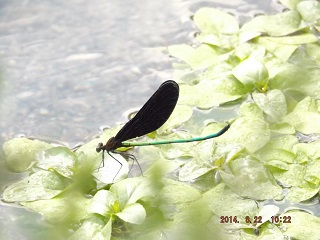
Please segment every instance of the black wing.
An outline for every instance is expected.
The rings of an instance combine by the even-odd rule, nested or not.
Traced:
[[[168,80],[161,84],[159,88],[151,97],[131,120],[125,124],[115,137],[116,140],[121,142],[126,140],[145,135],[157,129],[163,125],[167,120],[170,116],[176,105],[179,95],[179,87],[177,83],[172,80]]]

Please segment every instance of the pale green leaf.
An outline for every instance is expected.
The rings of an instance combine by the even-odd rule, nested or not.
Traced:
[[[268,142],[270,138],[270,131],[267,124],[262,120],[257,118],[241,117],[233,122],[229,130],[220,137],[216,139],[216,142],[221,143],[230,143],[245,147],[250,153],[252,153],[258,150],[264,146]]]
[[[251,118],[258,118],[262,120],[264,119],[263,112],[261,108],[255,103],[251,102],[245,102],[241,104],[240,108],[240,112],[241,116]]]
[[[283,223],[283,224],[286,229],[285,234],[291,238],[292,239],[300,239],[317,240],[319,239],[320,219],[319,217],[312,215],[309,213],[302,211],[290,211],[280,215],[281,216],[283,220],[285,216],[288,220],[289,215],[291,221],[288,223]]]
[[[264,165],[254,160],[241,158],[242,159],[237,159],[231,162],[230,166],[232,173],[228,173],[220,170],[221,177],[226,185],[236,193],[240,196],[245,197],[262,200],[275,198],[277,199],[281,198],[282,191],[281,187],[277,184],[272,176],[268,170],[264,166]]]
[[[284,116],[286,115],[287,111],[287,106],[285,97],[283,93],[279,90],[275,89],[276,90],[271,90],[266,93],[267,94],[261,93],[252,93],[252,96],[254,100],[261,109],[267,116],[267,119],[272,122],[277,122],[281,121]]]
[[[267,80],[268,80],[269,76],[267,68],[260,62],[252,58],[248,58],[250,59],[245,60],[233,69],[233,75],[240,81],[245,85],[248,85],[252,87],[255,82],[263,82]]]
[[[190,181],[195,179],[214,169],[216,169],[219,167],[217,166],[212,166],[199,161],[196,159],[185,164],[179,171],[179,180],[182,181]]]
[[[70,240],[82,240],[95,239],[95,236],[99,236],[104,228],[105,227],[105,223],[104,220],[97,217],[92,216],[92,217],[85,220],[77,230],[73,233],[69,239]],[[104,238],[104,240],[108,240],[111,238]],[[103,240],[102,239],[98,237],[97,239],[99,240]],[[110,224],[112,223],[107,222]]]
[[[295,162],[299,164],[307,164],[309,161],[309,159],[307,155],[303,152],[302,151],[299,151],[296,153],[296,157]]]
[[[102,229],[102,230],[95,234],[95,236],[91,239],[94,240],[107,240],[111,239],[112,227],[112,219],[110,218],[107,223]]]
[[[294,152],[293,150],[297,143],[298,145],[299,141],[296,136],[290,135],[280,135],[278,136],[273,137],[271,141],[269,141],[263,149],[268,149],[272,151],[274,149],[281,149],[289,151],[292,151],[296,154],[295,150]]]
[[[258,31],[249,31],[245,30],[243,31],[241,30],[239,34],[239,42],[241,43],[245,43],[261,35],[262,34]]]
[[[306,44],[305,47],[306,53],[319,64],[320,62],[320,48],[319,44],[315,43],[309,43],[311,44]]]
[[[235,52],[234,55],[238,57],[240,61],[243,61],[249,58],[255,59],[259,61],[263,61],[265,57],[266,51],[265,47],[261,46],[251,42],[247,42],[240,45],[235,48]]]
[[[12,171],[19,172],[25,171],[27,169],[35,162],[37,161],[37,156],[41,151],[46,150],[52,148],[50,144],[40,141],[36,140],[32,140],[25,138],[15,138],[5,142],[2,147],[5,155],[7,164]]]
[[[285,44],[274,41],[274,38],[263,37],[259,37],[256,42],[260,45],[265,47],[265,49],[269,52],[273,54],[280,60],[283,62],[285,62],[289,59],[299,46],[298,44],[294,45],[295,44]]]
[[[198,143],[196,142],[185,142],[187,143],[179,144],[166,144],[159,146],[160,149],[163,156],[168,159],[173,159],[181,157],[191,157],[193,152],[195,148]],[[192,138],[192,134],[188,132],[184,131],[177,131],[167,136],[162,136],[161,138],[157,138],[157,140],[162,140],[183,139],[188,139]]]
[[[218,46],[225,49],[232,50],[233,50],[233,48],[239,44],[239,39],[237,35],[220,35],[204,33],[200,33],[200,34],[196,36],[196,40],[200,42],[216,46]]]
[[[272,53],[283,62],[286,62],[291,56],[298,47],[302,44],[313,43],[318,41],[317,37],[313,34],[309,33],[306,33],[295,36],[279,37],[259,37],[256,42],[260,45],[265,47],[268,51]]]
[[[297,153],[300,152],[302,152],[311,159],[316,159],[320,158],[320,140],[318,140],[313,142],[307,143],[301,143],[297,144],[293,147],[293,151]]]
[[[256,215],[258,208],[254,200],[249,199],[245,199],[241,197],[232,191],[228,188],[221,182],[220,184],[203,194],[205,200],[214,214],[218,216],[238,216],[238,221],[245,223],[244,216],[252,216]]]
[[[283,184],[283,185],[288,186],[303,186],[305,183],[304,177],[306,169],[306,166],[305,166],[298,164],[291,164],[287,166],[289,169],[285,171],[281,170],[272,170],[272,173],[275,179]]]
[[[320,19],[320,3],[317,1],[301,1],[297,6],[297,10],[305,21],[307,22],[314,23]]]
[[[320,74],[320,70],[318,67],[299,64],[286,63],[279,66],[277,72],[274,77],[270,81],[269,85],[271,89],[277,89],[281,90],[287,94],[291,92],[296,98],[299,97],[299,93],[304,94],[301,96],[308,96],[316,98],[320,98],[320,83],[318,77]]]
[[[265,166],[267,166],[280,169],[283,170],[289,170],[289,167],[287,163],[283,161],[279,160],[269,160],[266,164],[265,162]]]
[[[70,191],[62,196],[47,200],[42,200],[27,202],[23,202],[20,204],[31,210],[40,213],[44,218],[47,221],[54,224],[63,224],[67,223],[80,221],[88,217],[87,207],[92,199],[85,197],[82,193],[75,191]]]
[[[201,8],[195,13],[194,18],[193,18],[196,25],[201,31],[205,33],[224,34],[237,34],[239,27],[237,19],[233,16],[223,11],[213,8]]]
[[[291,202],[301,202],[306,201],[312,198],[318,194],[320,189],[319,185],[316,185],[308,183],[304,183],[299,187],[295,186],[290,188],[290,192],[286,195],[286,199],[290,201]]]
[[[119,217],[119,218],[126,222],[134,224],[142,224],[144,221],[146,216],[146,212],[144,208],[141,204],[137,203],[131,203],[133,204],[126,205],[124,209],[120,212],[115,214]]]
[[[144,197],[149,196],[153,194],[153,190],[151,187],[150,182],[142,177],[137,177],[135,178],[131,178],[125,179],[112,185],[110,189],[110,191],[116,195],[119,200],[121,210],[122,208],[123,210],[126,205],[135,203],[135,202]]]
[[[264,148],[255,153],[255,156],[260,160],[267,163],[272,160],[277,160],[282,161],[286,163],[293,163],[295,159],[295,154],[289,151],[283,149],[275,148]]]
[[[319,185],[320,183],[320,161],[319,159],[315,159],[317,160],[312,161],[311,160],[307,166],[306,173],[304,179],[307,181],[316,185]]]
[[[241,82],[233,77],[226,77],[221,79],[209,80],[203,80],[196,85],[192,86],[186,85],[182,85],[180,89],[180,99],[181,103],[188,104],[188,105],[197,106],[198,108],[205,109],[211,108],[214,106],[218,106],[224,103],[228,102],[233,101],[242,97],[247,91]]]
[[[39,155],[38,160],[37,166],[42,169],[47,170],[53,169],[63,176],[66,177],[70,178],[73,174],[72,170],[74,167],[76,157],[75,155],[69,148],[65,147],[55,147],[44,151]]]
[[[200,192],[196,189],[185,183],[180,182],[171,180],[169,179],[165,179],[163,183],[164,183],[164,187],[161,190],[160,195],[164,202],[171,205],[172,204],[179,204],[183,203],[192,202],[196,200],[201,198],[201,196]]]
[[[216,139],[212,139],[210,140],[202,141],[194,147],[194,149],[191,154],[193,158],[192,160],[188,162],[180,168],[179,175],[179,181],[191,181],[203,175],[212,170],[218,169],[223,161],[228,161],[238,154],[237,153],[242,150],[236,147],[227,148],[230,146],[223,148],[225,147],[217,147],[213,144]],[[202,133],[203,136],[211,134],[217,132],[223,128],[224,124],[210,124],[205,127]]]
[[[301,22],[301,18],[298,12],[294,11],[288,11],[271,16],[259,16],[246,23],[242,26],[241,31],[254,32],[258,32],[265,33],[271,36],[285,36],[289,34],[293,33],[305,27]]]
[[[296,129],[296,131],[299,131],[306,134],[315,133],[320,133],[320,124],[318,124],[320,121],[320,114],[315,106],[317,104],[314,100],[309,97],[306,98],[300,102],[298,104],[294,110],[286,116],[284,117],[283,122],[288,123]]]
[[[42,170],[35,173],[24,179],[14,183],[7,187],[4,192],[3,195],[4,200],[9,202],[20,201],[32,201],[37,200],[50,199],[62,192],[65,187],[65,185],[63,181],[58,175],[53,172],[47,171],[42,171]]]
[[[281,134],[295,134],[296,131],[295,131],[294,127],[287,123],[282,123],[284,122],[280,123],[273,124],[270,126],[270,130],[273,132],[275,132]]]
[[[227,62],[222,62],[211,66],[207,68],[203,75],[203,79],[208,79],[212,80],[221,78],[225,78],[229,77],[232,73],[233,65]]]
[[[157,176],[164,176],[169,173],[173,172],[174,170],[178,169],[181,164],[177,161],[167,160],[161,158],[153,163],[146,171],[143,172],[144,176],[154,177]],[[157,152],[158,154],[160,153],[158,152]]]
[[[172,45],[168,47],[168,50],[169,54],[189,64],[190,65],[192,64],[192,60],[191,57],[194,53],[195,49],[189,45],[185,44],[181,44],[177,45]]]
[[[181,60],[190,65],[191,68],[196,70],[197,69],[201,69],[206,68],[214,64],[216,64],[225,60],[228,58],[228,54],[222,55],[217,52],[217,49],[211,45],[206,44],[202,44],[195,48],[193,48],[190,46],[184,44],[182,45],[177,45],[169,46],[168,48],[169,54]]]
[[[107,190],[101,190],[97,192],[91,200],[91,202],[88,209],[88,212],[95,213],[99,214],[103,216],[108,216],[108,215],[113,213],[114,212],[113,207],[114,203],[117,201],[117,197],[111,192]]]
[[[306,1],[304,0],[279,0],[282,4],[286,6],[291,10],[297,9],[296,8],[297,4],[302,1]]]
[[[213,145],[212,140],[207,140],[197,145],[193,153],[193,160],[192,160],[187,163],[180,169],[179,174],[179,180],[182,181],[190,181],[195,179],[214,169],[218,169],[218,165],[215,165],[215,161],[218,161],[222,156],[218,153],[212,154],[212,150],[211,150]]]
[[[313,43],[317,42],[318,39],[314,34],[310,33],[305,33],[301,34],[292,36],[280,37],[262,37],[258,39],[263,39],[267,40],[281,44],[288,45],[299,45],[309,43]]]

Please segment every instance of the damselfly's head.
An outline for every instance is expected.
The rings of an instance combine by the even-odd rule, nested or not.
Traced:
[[[104,146],[102,142],[100,142],[96,148],[96,150],[98,153],[103,150],[104,150]]]
[[[96,151],[98,152],[103,151],[107,151],[107,152],[115,150],[120,147],[122,147],[122,145],[121,141],[117,140],[115,137],[111,137],[104,146],[103,143],[99,143],[97,147],[96,146]]]

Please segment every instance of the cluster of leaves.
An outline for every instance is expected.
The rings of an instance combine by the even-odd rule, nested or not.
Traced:
[[[119,164],[107,155],[104,167],[97,171],[102,156],[94,151],[98,143],[106,141],[118,131],[119,127],[105,131],[100,138],[91,141],[73,152],[65,147],[54,147],[47,143],[20,138],[7,141],[3,146],[9,168],[18,172],[30,172],[29,176],[5,189],[3,199],[9,202],[16,202],[43,215],[48,222],[64,227],[72,239],[236,239],[254,239],[289,236],[298,239],[318,239],[320,218],[303,211],[280,212],[279,207],[274,204],[266,204],[265,200],[282,200],[294,203],[310,200],[320,193],[320,142],[317,137],[320,132],[320,108],[317,100],[320,96],[319,77],[320,48],[317,36],[320,17],[320,3],[316,1],[281,0],[290,10],[271,16],[258,16],[240,27],[236,19],[223,11],[211,8],[202,8],[195,13],[194,21],[200,32],[196,37],[199,43],[196,47],[185,45],[175,45],[168,48],[170,54],[181,60],[179,64],[175,64],[176,76],[181,88],[179,103],[168,122],[150,137],[158,140],[188,138],[191,134],[181,131],[170,133],[173,128],[192,121],[193,105],[203,110],[223,105],[239,106],[239,114],[232,122],[231,128],[218,139],[195,143],[141,147],[137,153],[137,157],[144,170],[143,176],[128,178],[129,166],[123,157],[116,156],[123,166],[119,172]],[[202,131],[203,136],[214,133],[226,125],[208,120]],[[271,216],[291,216],[291,223],[272,223]],[[233,222],[221,223],[221,219],[230,216]],[[302,133],[309,137],[307,142],[300,141]],[[261,221],[254,223],[254,216],[261,216]],[[311,142],[311,135],[317,140]]]

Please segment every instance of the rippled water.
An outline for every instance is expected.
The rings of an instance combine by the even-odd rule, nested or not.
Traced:
[[[72,146],[80,142],[86,141],[99,132],[99,126],[114,125],[118,121],[126,121],[120,114],[129,109],[141,106],[162,81],[171,78],[172,74],[170,58],[162,52],[163,48],[169,45],[180,43],[191,43],[196,30],[190,18],[195,11],[202,6],[209,6],[222,8],[238,16],[242,20],[262,12],[276,12],[276,4],[271,1],[229,1],[233,3],[222,1],[183,1],[179,0],[151,1],[126,1],[73,0],[69,1],[12,0],[0,3],[1,12],[0,37],[0,52],[3,73],[4,89],[2,98],[1,119],[0,127],[2,139],[9,139],[19,134],[63,141]]]
[[[5,140],[21,134],[54,140],[60,140],[72,146],[90,139],[94,135],[99,133],[99,127],[127,120],[120,114],[131,108],[141,106],[144,102],[164,80],[172,77],[171,59],[162,51],[165,46],[180,43],[191,43],[196,30],[190,18],[195,11],[202,6],[218,7],[236,15],[242,21],[262,12],[274,13],[280,10],[275,2],[265,0],[227,1],[164,0],[160,1],[129,1],[71,0],[67,1],[31,0],[11,0],[9,1],[0,1],[0,59],[2,74],[0,137]],[[42,229],[49,229],[38,224],[39,216],[19,207],[14,207],[2,204],[0,208],[0,228],[5,239],[41,239]],[[1,175],[1,181],[9,176]]]

